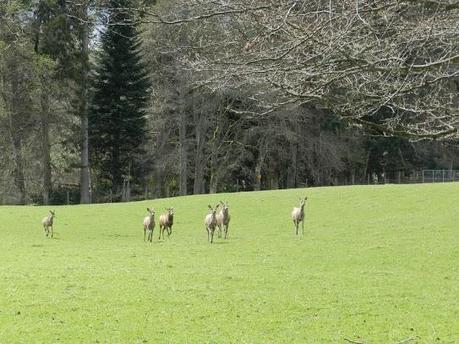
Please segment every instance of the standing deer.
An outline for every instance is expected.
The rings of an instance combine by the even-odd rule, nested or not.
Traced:
[[[206,215],[204,222],[208,235],[208,241],[213,244],[213,238],[215,229],[217,224],[216,213],[219,205],[217,204],[215,208],[212,208],[209,204],[208,206],[210,213]]]
[[[147,241],[153,242],[152,241],[153,231],[155,226],[155,222],[154,218],[155,212],[154,208],[147,208],[149,215],[146,216],[143,221],[144,231],[144,243],[146,238],[147,233],[148,231],[148,236]]]
[[[220,203],[222,207],[216,217],[218,229],[218,237],[221,238],[222,234],[222,226],[224,231],[225,235],[224,238],[227,239],[228,230],[230,219],[229,210],[229,206],[228,202],[224,203],[225,202],[220,201]]]
[[[298,229],[300,221],[302,224],[302,232],[304,236],[304,206],[307,199],[307,197],[303,197],[305,198],[303,199],[300,198],[300,205],[298,209],[298,207],[294,207],[292,211],[291,216],[295,226],[296,231],[296,235],[298,235]]]
[[[161,239],[161,235],[162,236],[164,240],[164,230],[166,230],[169,238],[172,233],[172,229],[174,214],[174,210],[171,206],[171,208],[166,208],[167,213],[164,213],[160,215],[159,224],[160,228],[159,229],[159,240]]]
[[[48,236],[50,232],[50,228],[51,230],[51,239],[53,236],[53,220],[55,216],[55,212],[51,210],[49,210],[49,215],[45,217],[42,219],[42,223],[46,236]]]

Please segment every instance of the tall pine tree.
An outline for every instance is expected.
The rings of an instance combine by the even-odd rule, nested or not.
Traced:
[[[130,0],[110,0],[108,11],[108,24],[105,32],[101,35],[102,49],[99,56],[94,83],[94,94],[89,119],[90,130],[91,164],[96,171],[99,187],[112,190],[115,195],[120,195],[124,180],[128,177],[135,176],[138,169],[136,157],[142,153],[141,148],[145,135],[144,129],[146,124],[145,113],[149,83],[145,66],[140,55],[140,38],[134,23]]]

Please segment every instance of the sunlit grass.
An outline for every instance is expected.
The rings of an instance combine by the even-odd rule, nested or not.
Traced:
[[[0,207],[0,343],[346,343],[345,339],[368,343],[395,343],[410,339],[410,343],[459,343],[459,184],[434,185],[338,187],[195,196],[123,204],[56,207],[54,239],[46,238],[40,223],[48,207]],[[214,245],[208,244],[203,221],[208,206],[220,200],[228,200],[232,217],[228,240],[217,239]],[[176,214],[171,240],[158,241],[158,223],[155,229],[153,243],[144,243],[142,222],[147,207],[154,206],[158,215],[165,207],[174,206]],[[302,195],[308,195],[304,238],[295,237],[289,213]]]

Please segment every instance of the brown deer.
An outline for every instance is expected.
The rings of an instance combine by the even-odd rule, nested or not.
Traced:
[[[42,223],[46,236],[48,236],[50,232],[51,234],[51,239],[53,236],[53,220],[55,216],[55,212],[51,210],[49,210],[49,215],[45,217],[42,219]],[[50,231],[51,228],[51,233]]]
[[[208,206],[210,213],[206,215],[205,219],[204,220],[205,227],[207,231],[208,235],[208,241],[213,244],[213,238],[215,229],[217,225],[216,213],[219,205],[217,204],[215,208],[212,208],[209,204]]]
[[[147,208],[147,210],[149,214],[145,217],[143,221],[144,231],[144,243],[146,238],[147,232],[148,232],[147,242],[148,241],[152,242],[153,231],[155,226],[155,222],[154,218],[155,212],[154,208]]]
[[[174,210],[171,206],[171,208],[166,208],[167,213],[164,213],[160,215],[159,222],[159,240],[161,239],[161,235],[162,236],[164,240],[164,230],[166,230],[169,238],[172,233],[172,229],[174,216]]]
[[[222,227],[224,231],[224,238],[227,239],[228,230],[230,219],[229,210],[229,206],[228,202],[224,203],[225,202],[220,201],[220,203],[222,207],[218,213],[216,217],[218,229],[218,237],[222,237]]]

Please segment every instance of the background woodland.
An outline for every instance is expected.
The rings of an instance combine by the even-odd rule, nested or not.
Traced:
[[[331,185],[419,181],[416,171],[424,169],[459,169],[459,73],[459,2],[427,0],[342,1],[244,0],[164,0],[156,1],[124,0],[8,0],[0,2],[0,204],[57,204],[125,201],[178,195]]]

